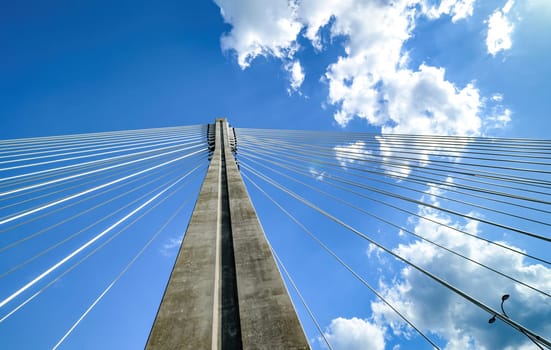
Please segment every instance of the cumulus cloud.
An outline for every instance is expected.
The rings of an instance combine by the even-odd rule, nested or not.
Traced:
[[[528,347],[531,343],[526,337],[513,331],[506,332],[499,324],[490,325],[486,322],[490,315],[481,311],[458,296],[429,281],[427,277],[410,267],[404,267],[390,284],[381,280],[380,285],[386,298],[400,310],[404,311],[417,327],[424,331],[438,335],[447,340],[446,349],[499,349]],[[421,266],[494,308],[498,307],[501,295],[508,293],[512,295],[508,303],[509,315],[522,324],[526,324],[533,328],[538,327],[541,334],[549,334],[551,326],[542,321],[551,319],[551,310],[540,306],[546,303],[546,297],[478,266],[467,262],[426,242],[418,241],[408,244],[401,244],[393,250],[410,261]],[[551,291],[551,269],[539,264],[529,262],[522,256],[468,236],[441,225],[419,219],[416,223],[414,232],[471,258],[494,268],[547,292]],[[460,222],[434,209],[419,206],[418,214],[476,235],[481,232],[476,220],[469,219]],[[381,302],[373,302],[372,307],[374,320],[379,324],[389,324],[395,334],[410,333],[410,329]],[[435,205],[440,205],[433,194],[442,194],[441,190],[431,187],[422,199]]]
[[[460,89],[445,79],[445,69],[422,65],[417,72],[405,69],[397,71],[385,81],[386,88],[384,96],[388,110],[388,118],[392,121],[391,126],[383,125],[383,132],[390,133],[407,133],[447,135],[475,135],[479,133],[481,122],[478,112],[482,104],[479,92],[471,83]]]
[[[486,40],[487,52],[494,56],[501,51],[509,50],[512,46],[512,41],[511,36],[514,29],[514,25],[508,16],[512,7],[514,4],[514,0],[508,0],[502,8],[498,9],[491,14],[487,22],[488,24],[488,30]]]
[[[273,56],[279,58],[288,58],[293,56],[297,48],[296,39],[302,27],[301,23],[296,20],[297,5],[292,1],[282,0],[263,1],[247,0],[215,0],[221,11],[222,16],[226,22],[232,25],[232,31],[222,37],[221,42],[223,50],[233,50],[237,53],[238,63],[243,68],[249,67],[251,61],[258,56]]]
[[[366,349],[381,350],[385,348],[384,329],[369,321],[354,317],[349,319],[340,317],[333,320],[324,334],[334,350],[362,350]]]
[[[265,3],[252,0],[216,0],[226,22],[232,25],[231,31],[222,37],[222,49],[236,51],[240,67],[245,68],[258,56],[272,56],[283,60],[285,69],[290,73],[290,93],[298,90],[304,79],[303,69],[295,56],[299,47],[299,36],[304,36],[317,50],[323,50],[326,43],[322,39],[322,32],[326,30],[331,38],[343,38],[344,53],[328,66],[323,77],[329,88],[328,103],[336,107],[334,118],[339,125],[344,126],[354,118],[361,118],[376,126],[381,126],[383,133],[406,133],[476,135],[481,133],[483,98],[473,82],[460,87],[446,78],[444,68],[424,64],[418,67],[408,67],[409,57],[403,46],[411,36],[418,18],[423,17],[433,20],[445,16],[450,16],[453,23],[472,16],[475,0],[443,0],[437,3],[426,0],[367,1],[349,0],[278,0]],[[511,7],[507,5],[498,12],[502,14],[509,11]]]
[[[461,89],[445,79],[445,69],[422,64],[417,71],[408,69],[399,69],[386,76],[384,82],[376,88],[365,87],[355,88],[354,83],[346,85],[347,76],[332,80],[332,85],[340,85],[332,91],[342,91],[337,96],[342,102],[340,111],[334,117],[343,126],[356,115],[365,118],[372,124],[381,126],[383,134],[422,134],[476,136],[487,130],[504,127],[510,122],[511,111],[496,105],[497,100],[492,100],[493,104],[491,111],[484,119],[480,116],[483,110],[488,109],[477,88],[471,82]],[[394,139],[390,143],[383,137],[378,137],[383,163],[383,168],[390,175],[399,179],[410,175],[410,164],[425,166],[430,162],[429,154],[438,155],[441,149],[436,141],[429,145],[414,140],[402,141]],[[455,145],[456,153],[452,156],[457,157],[465,145],[458,141]],[[400,152],[412,147],[418,150],[415,154]],[[363,84],[368,80],[360,79],[357,84]],[[443,148],[450,146],[442,143]]]
[[[354,116],[366,119],[370,124],[382,127],[384,133],[458,134],[462,135],[477,134],[481,123],[479,112],[481,101],[478,91],[472,83],[460,88],[445,79],[445,69],[426,65],[411,69],[405,67],[407,61],[407,53],[403,52],[403,45],[408,40],[415,25],[416,11],[411,2],[399,1],[392,6],[382,5],[378,1],[364,3],[348,2],[349,6],[342,9],[333,15],[335,19],[331,29],[333,36],[343,35],[348,38],[345,48],[346,55],[339,57],[338,61],[329,66],[325,76],[329,86],[329,102],[339,107],[334,119],[344,127]],[[433,18],[459,10],[461,1],[442,2],[439,8],[425,6],[425,13]]]

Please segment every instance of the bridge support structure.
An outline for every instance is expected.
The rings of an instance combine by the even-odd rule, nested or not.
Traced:
[[[147,349],[310,349],[299,321],[239,172],[233,153],[235,142],[233,131],[221,117],[209,129],[215,132],[212,158],[168,284],[146,345]]]

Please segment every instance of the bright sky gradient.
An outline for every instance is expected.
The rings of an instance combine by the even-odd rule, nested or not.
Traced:
[[[235,127],[479,136],[549,138],[551,127],[551,80],[551,2],[544,0],[391,0],[307,0],[297,1],[218,0],[189,2],[183,1],[4,1],[0,6],[0,139],[4,139],[210,123],[223,115]],[[361,288],[349,287],[341,304],[329,300],[331,291],[304,287],[320,317],[321,325],[338,349],[405,349],[422,342],[401,325],[387,323],[393,318],[374,300],[351,301],[362,296]],[[427,310],[414,305],[429,305],[435,296],[417,294],[409,287],[421,282],[404,277],[407,271],[389,267],[392,261],[378,261],[377,252],[365,244],[354,262],[358,265],[372,263],[388,266],[387,277],[374,280],[395,303],[418,315],[417,321],[451,349],[490,348],[490,339],[472,329],[472,315],[443,321],[430,319]],[[72,346],[85,349],[108,348],[141,348],[156,305],[150,304],[149,314],[131,313],[140,320],[135,328],[125,327],[125,337],[117,337],[116,322],[124,322],[124,315],[114,317],[111,326],[108,311],[76,337]],[[165,236],[162,269],[166,275],[175,256],[177,239]],[[324,348],[312,324],[302,321],[314,349]],[[396,247],[414,259],[426,248],[412,244]],[[149,303],[161,294],[163,286],[153,287],[143,285]],[[475,223],[452,223],[476,233]],[[509,261],[512,270],[526,268],[522,261]],[[478,248],[464,242],[454,242],[473,253]],[[110,329],[103,340],[93,343],[94,336],[102,338],[102,326]],[[443,300],[436,304],[453,314],[450,304]],[[0,349],[5,347],[14,338],[0,337]],[[297,261],[299,253],[287,253],[289,261]],[[537,314],[541,319],[550,316],[549,308]],[[432,264],[445,266],[436,255]],[[539,275],[551,279],[548,268]],[[514,346],[529,345],[516,338]],[[309,273],[297,267],[299,277]],[[438,190],[426,187],[427,196]],[[439,231],[429,227],[418,227],[425,231]],[[269,236],[270,223],[264,225]]]

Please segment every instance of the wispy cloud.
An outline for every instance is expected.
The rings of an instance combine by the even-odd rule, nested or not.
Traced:
[[[175,238],[173,237],[169,239],[161,246],[160,252],[162,255],[167,257],[172,256],[175,254],[181,245],[183,240],[180,236],[180,238]]]
[[[320,171],[316,169],[311,167],[310,169],[309,167],[309,173],[318,181],[323,181],[326,173],[324,171]]]
[[[289,72],[290,76],[290,88],[288,89],[288,93],[291,94],[294,92],[298,92],[300,95],[300,88],[305,78],[305,76],[303,68],[298,60],[287,63],[284,68]]]
[[[475,0],[462,0],[458,1],[452,0],[443,0],[437,5],[427,6],[426,13],[429,18],[438,18],[443,15],[450,15],[452,18],[452,22],[456,22],[462,19],[472,16],[474,8]]]
[[[509,14],[514,3],[514,0],[508,0],[504,6],[494,11],[490,16],[487,22],[488,24],[488,30],[486,40],[487,52],[494,56],[500,52],[511,49],[512,45],[512,41],[511,37],[514,30],[514,25],[510,19]]]
[[[335,153],[335,158],[343,168],[346,168],[347,166],[357,162],[361,162],[370,159],[371,151],[367,149],[365,142],[361,141],[356,141],[356,142],[343,145],[334,146],[333,150]]]

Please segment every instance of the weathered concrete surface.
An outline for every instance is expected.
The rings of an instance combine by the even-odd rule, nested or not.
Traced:
[[[268,245],[264,234],[235,163],[228,138],[228,130],[226,119],[216,119],[216,144],[213,156],[173,271],[145,349],[310,349]]]
[[[264,233],[243,182],[235,161],[227,161],[226,165],[227,173],[230,210],[236,271],[242,341],[243,349],[309,349],[309,346],[266,239]],[[234,159],[227,142],[224,149],[226,159]]]
[[[218,328],[218,308],[214,309],[215,299],[218,288],[215,289],[216,257],[218,224],[221,163],[221,146],[217,139],[212,160],[210,164],[191,218],[181,247],[147,343],[146,349],[214,349],[218,348],[217,344],[212,344],[213,334]]]

